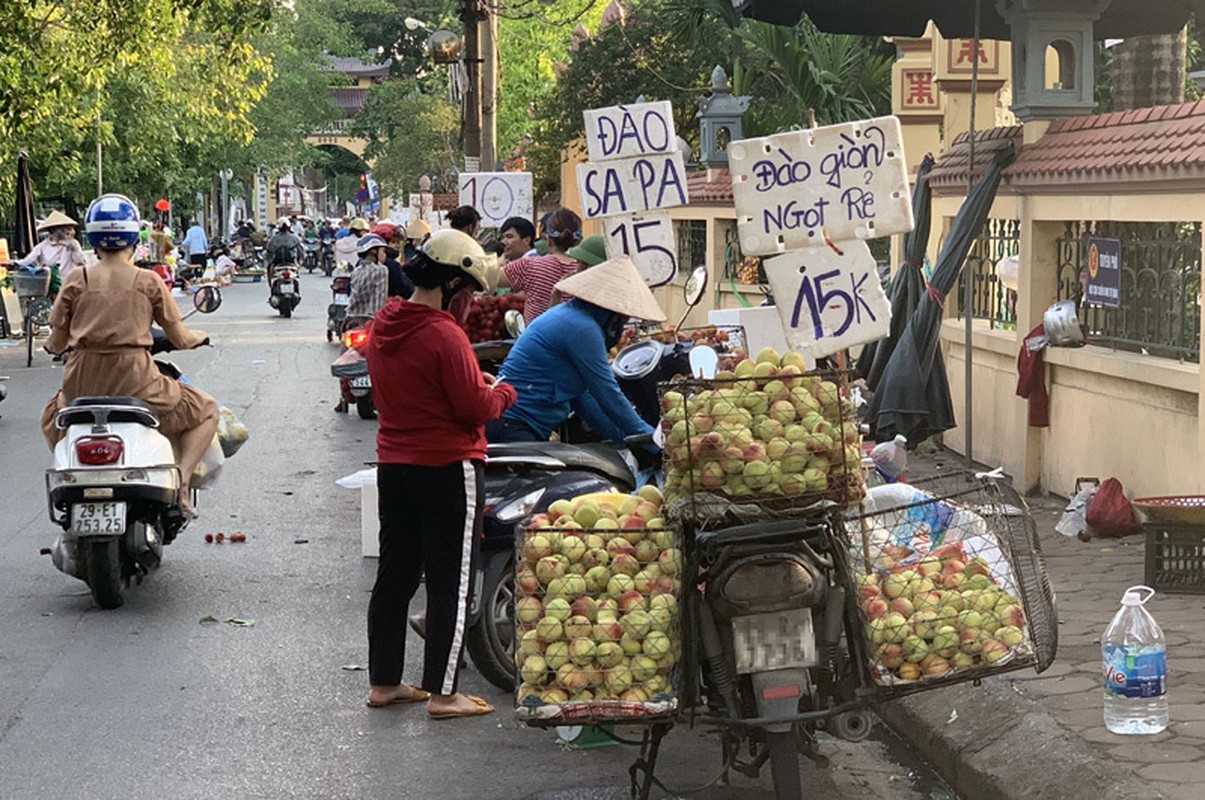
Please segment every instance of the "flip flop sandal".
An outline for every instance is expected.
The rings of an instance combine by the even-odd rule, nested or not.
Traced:
[[[429,712],[429,717],[434,720],[467,717],[482,716],[493,712],[494,708],[486,701],[480,697],[469,695],[464,696],[473,703],[476,708],[472,711],[451,711],[435,713]]]
[[[384,708],[392,705],[417,703],[427,701],[430,697],[429,693],[416,687],[412,696],[408,697],[398,696],[386,701],[376,701],[370,700],[366,701],[366,705],[371,708]]]

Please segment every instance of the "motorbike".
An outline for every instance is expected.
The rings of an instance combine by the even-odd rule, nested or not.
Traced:
[[[309,273],[313,273],[319,266],[319,253],[320,245],[317,240],[310,239],[305,241],[303,246],[305,251],[304,260],[304,266]]]
[[[301,301],[300,287],[298,280],[299,274],[295,264],[278,264],[272,266],[269,271],[270,290],[269,305],[278,311],[281,317],[291,318],[293,310]]]
[[[334,278],[331,283],[332,301],[328,306],[328,317],[326,327],[326,338],[329,343],[342,333],[347,307],[350,301],[350,276],[341,275]]]
[[[86,582],[97,605],[107,610],[123,605],[123,590],[133,578],[138,583],[162,562],[164,545],[170,544],[189,523],[181,508],[182,475],[169,440],[158,432],[159,419],[149,405],[134,397],[79,397],[57,413],[55,425],[66,433],[54,450],[54,466],[45,472],[49,519],[63,531],[47,551],[58,570]],[[219,289],[206,285],[194,295],[194,313],[213,313],[222,303]],[[169,362],[156,360],[161,373],[179,379],[182,373]],[[173,348],[165,336],[158,335],[151,353],[170,352]],[[191,502],[196,506],[195,490]]]
[[[8,380],[8,376],[0,375],[0,403],[7,397],[7,387],[5,381]]]
[[[335,269],[334,246],[334,239],[329,237],[325,237],[321,239],[318,259],[321,268],[325,276],[330,277]]]
[[[353,404],[360,419],[371,420],[377,416],[372,394],[372,384],[366,360],[360,352],[369,335],[367,327],[371,318],[359,317],[348,317],[343,320],[342,339],[344,351],[331,366],[332,375],[339,379],[341,399],[335,410],[345,414]]]

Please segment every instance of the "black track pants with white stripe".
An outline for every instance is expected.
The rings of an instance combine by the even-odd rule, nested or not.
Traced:
[[[422,688],[437,695],[456,692],[458,663],[464,646],[484,497],[482,463],[465,461],[439,467],[382,463],[378,467],[380,550],[377,575],[368,610],[369,666],[371,685],[392,687],[401,683],[409,605],[419,585],[421,573],[426,572],[427,616]]]

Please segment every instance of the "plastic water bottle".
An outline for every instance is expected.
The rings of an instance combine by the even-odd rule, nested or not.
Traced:
[[[907,441],[906,437],[902,435],[896,435],[892,441],[880,443],[871,450],[870,456],[876,468],[887,482],[895,482],[900,480],[907,468],[907,453],[906,449]]]
[[[1102,640],[1102,652],[1104,687],[1104,720],[1108,731],[1119,734],[1153,734],[1164,730],[1169,722],[1166,680],[1166,646],[1163,631],[1143,606],[1156,592],[1147,586],[1135,586],[1127,589],[1121,601],[1121,607],[1108,627]]]

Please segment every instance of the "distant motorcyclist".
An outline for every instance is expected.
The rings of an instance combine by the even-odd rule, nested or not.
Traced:
[[[349,225],[349,234],[336,240],[334,247],[334,252],[336,264],[345,264],[354,265],[358,259],[358,245],[360,238],[368,234],[370,226],[364,218],[355,218]]]
[[[267,243],[267,252],[270,266],[275,266],[291,264],[300,264],[304,255],[301,240],[292,232],[289,220],[282,220],[279,224],[276,232]]]
[[[346,314],[348,318],[372,318],[386,303],[389,296],[389,271],[385,263],[387,254],[387,242],[375,233],[360,237],[358,248],[359,260],[351,276],[349,301]]]

